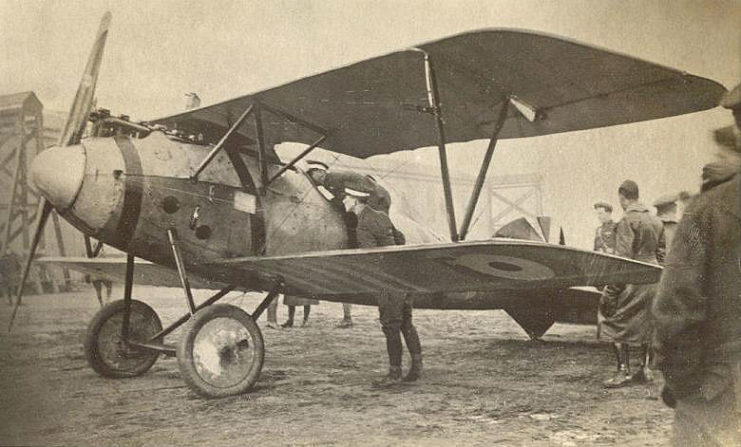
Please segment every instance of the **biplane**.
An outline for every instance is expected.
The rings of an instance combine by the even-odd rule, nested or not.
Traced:
[[[541,336],[554,322],[568,319],[563,309],[596,295],[579,287],[616,283],[650,283],[659,280],[659,266],[549,243],[510,239],[465,241],[497,141],[630,123],[701,111],[716,106],[726,88],[713,81],[617,53],[534,32],[504,29],[472,31],[408,48],[213,105],[141,123],[106,116],[93,123],[110,132],[82,138],[90,113],[111,15],[103,19],[59,144],[40,153],[32,163],[32,178],[44,197],[23,281],[47,219],[53,209],[84,234],[127,253],[125,268],[107,259],[56,260],[81,269],[100,272],[118,269],[125,279],[123,299],[104,306],[91,321],[85,340],[86,358],[97,373],[111,378],[143,375],[162,354],[176,356],[185,383],[202,396],[217,397],[247,392],[258,379],[264,360],[264,341],[256,321],[280,292],[331,301],[373,305],[378,290],[391,288],[416,295],[418,307],[445,309],[505,309],[533,336]],[[365,249],[348,249],[348,232],[340,211],[324,197],[297,163],[318,147],[360,158],[429,146],[437,147],[450,242],[408,238],[408,245]],[[446,152],[448,143],[482,140],[490,141],[462,220],[456,220]],[[134,282],[174,271],[189,311],[165,329],[152,307],[133,297]],[[267,292],[252,313],[235,306],[216,303],[233,289]],[[283,142],[302,143],[306,148],[291,160],[281,160],[274,147]],[[194,302],[190,283],[219,290],[203,303]],[[166,336],[185,323],[184,334],[174,343],[165,343]]]

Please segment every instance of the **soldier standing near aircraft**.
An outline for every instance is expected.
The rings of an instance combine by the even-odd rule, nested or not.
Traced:
[[[422,361],[421,346],[417,332],[412,322],[412,298],[407,293],[386,289],[381,291],[377,297],[381,324],[386,340],[389,359],[389,373],[374,384],[378,385],[392,385],[402,380],[401,374],[401,367],[403,350],[401,336],[402,334],[411,356],[412,363],[408,373],[403,379],[405,381],[414,381],[419,378],[422,370]],[[357,228],[358,247],[365,248],[395,245],[393,226],[387,214],[375,210],[367,204],[371,194],[368,190],[362,190],[365,185],[359,185],[354,189],[346,186],[343,203],[347,211],[356,215],[358,223]]]
[[[657,217],[662,221],[664,228],[665,239],[667,251],[671,246],[672,241],[677,230],[678,223],[677,212],[677,201],[679,200],[679,196],[675,194],[663,196],[656,200],[653,205],[657,211]]]
[[[615,249],[616,228],[617,224],[612,219],[612,206],[605,202],[598,202],[593,205],[601,224],[595,231],[594,251],[613,254]]]
[[[603,292],[599,310],[599,322],[601,330],[612,339],[618,362],[618,371],[614,377],[604,382],[604,386],[610,388],[625,386],[632,381],[652,381],[652,374],[648,366],[648,349],[652,327],[649,314],[652,301],[656,292],[656,284],[608,285]],[[663,226],[660,220],[651,214],[646,206],[639,202],[639,186],[631,180],[625,180],[618,189],[620,203],[625,212],[617,227],[615,255],[655,264],[663,262],[665,247]],[[642,349],[642,364],[638,373],[631,375],[629,357],[629,345],[640,345]]]
[[[352,171],[332,170],[324,163],[317,161],[307,161],[310,167],[307,172],[325,197],[341,208],[346,186],[351,185],[363,185],[362,189],[370,191],[367,200],[367,205],[376,210],[388,215],[391,202],[389,193],[371,176]],[[346,213],[346,222],[349,233],[350,248],[358,248],[355,228],[357,224],[356,216],[352,213]],[[343,303],[343,319],[337,326],[341,328],[347,328],[353,326],[351,314],[352,305],[348,303]],[[400,233],[394,229],[396,238]]]
[[[735,173],[729,177],[726,172],[717,178],[710,174],[716,170],[703,169],[703,192],[695,199],[682,217],[673,249],[668,257],[652,312],[655,322],[654,348],[657,366],[663,371],[666,383],[662,396],[666,405],[676,409],[672,445],[714,446],[741,445],[741,294],[741,263],[741,178],[737,164]],[[741,84],[724,97],[721,105],[732,110],[736,121],[737,131],[741,131]],[[733,146],[738,150],[740,141]]]

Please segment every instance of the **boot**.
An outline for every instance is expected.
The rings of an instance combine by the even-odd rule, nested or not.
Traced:
[[[615,376],[603,382],[603,386],[606,388],[619,388],[628,385],[632,382],[633,378],[630,371],[629,348],[627,344],[621,344],[615,344],[616,353],[618,356],[618,370]]]
[[[374,381],[374,386],[390,386],[395,385],[401,382],[401,366],[390,366],[389,371],[387,375],[381,378]]]
[[[403,379],[404,382],[414,382],[420,378],[423,367],[422,361],[422,357],[421,353],[419,354],[412,354],[412,363],[410,368],[407,374]]]
[[[654,374],[652,370],[648,366],[642,365],[636,373],[632,375],[632,381],[636,383],[649,383],[653,382],[654,378]]]
[[[625,365],[621,365],[621,367],[615,376],[603,382],[603,386],[606,388],[618,388],[626,386],[632,382],[633,377],[630,373],[629,369],[627,369]]]
[[[633,381],[637,383],[649,383],[653,382],[654,378],[654,374],[649,366],[651,363],[651,353],[649,345],[645,344],[642,347],[642,363],[640,368],[632,377]]]

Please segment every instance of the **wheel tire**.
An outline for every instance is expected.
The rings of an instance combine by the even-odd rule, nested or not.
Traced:
[[[147,350],[126,347],[121,340],[121,333],[125,304],[124,300],[119,300],[110,303],[101,308],[94,317],[88,327],[84,345],[85,356],[92,369],[101,376],[115,378],[126,378],[139,376],[149,370],[158,358],[159,353]],[[154,310],[142,301],[132,300],[129,327],[129,336],[131,341],[145,342],[162,329],[161,321]]]
[[[245,393],[252,387],[259,377],[264,361],[264,342],[260,329],[249,314],[236,306],[224,304],[215,304],[207,307],[197,312],[191,319],[177,347],[177,357],[181,373],[186,384],[199,395],[210,398],[223,397]]]

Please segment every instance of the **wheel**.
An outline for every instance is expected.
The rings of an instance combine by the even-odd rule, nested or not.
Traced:
[[[215,304],[207,307],[197,312],[191,319],[177,348],[177,357],[183,379],[193,391],[205,397],[213,398],[241,394],[249,390],[258,379],[264,360],[264,343],[261,331],[250,315],[236,306],[224,304]]]
[[[108,304],[100,309],[91,322],[88,328],[84,344],[85,355],[92,369],[100,375],[105,377],[122,378],[139,376],[149,370],[156,361],[160,353],[147,350],[134,348],[126,345],[121,338],[125,303],[122,299]],[[145,303],[132,299],[129,326],[129,337],[131,341],[146,342],[154,335],[162,330],[161,321],[153,309]]]

